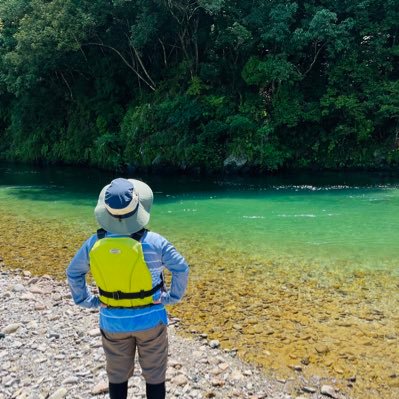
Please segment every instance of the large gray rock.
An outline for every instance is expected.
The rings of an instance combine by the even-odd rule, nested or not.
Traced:
[[[223,163],[225,168],[237,168],[237,169],[241,168],[247,164],[248,160],[243,156],[239,156],[231,154],[229,157],[225,159]]]

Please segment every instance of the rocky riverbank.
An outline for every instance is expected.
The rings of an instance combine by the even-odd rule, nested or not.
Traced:
[[[65,282],[54,280],[49,276],[33,277],[29,271],[9,270],[0,263],[0,399],[68,399],[107,398],[107,383],[100,334],[97,324],[97,311],[82,309],[74,305]],[[208,340],[206,334],[193,334],[192,340],[178,335],[179,319],[171,317],[169,330],[170,342],[170,354],[167,378],[167,398],[192,399],[196,398],[307,399],[348,398],[337,389],[333,381],[322,380],[316,376],[310,380],[280,380],[267,377],[258,369],[239,360],[234,351],[222,351],[217,340]],[[144,384],[138,364],[134,375],[129,382],[129,398],[144,398]]]

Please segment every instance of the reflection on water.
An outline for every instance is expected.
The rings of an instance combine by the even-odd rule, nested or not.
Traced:
[[[283,378],[301,375],[309,381],[312,375],[336,377],[340,387],[355,397],[392,399],[399,397],[398,359],[399,355],[399,305],[398,238],[399,180],[387,175],[322,175],[254,179],[203,180],[165,177],[144,179],[154,188],[155,200],[150,227],[166,236],[186,255],[192,269],[187,300],[170,311],[181,317],[184,330],[204,332],[221,341],[223,347],[237,350],[240,357],[265,367],[266,371]],[[2,230],[0,253],[8,265],[55,275],[62,278],[68,261],[85,238],[96,229],[93,213],[99,191],[113,176],[97,171],[78,171],[74,168],[45,170],[15,169],[7,165],[0,169],[0,223]]]

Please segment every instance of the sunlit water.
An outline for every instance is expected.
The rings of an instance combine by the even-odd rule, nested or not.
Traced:
[[[243,358],[265,367],[267,371],[286,377],[291,372],[293,364],[305,364],[303,374],[307,379],[314,374],[342,379],[342,389],[347,389],[345,379],[357,374],[358,382],[351,390],[362,398],[397,398],[399,382],[396,378],[399,353],[399,266],[399,178],[380,174],[350,174],[297,175],[262,178],[197,178],[161,176],[131,176],[142,179],[152,186],[155,197],[149,228],[163,234],[181,250],[191,265],[191,279],[186,301],[172,310],[181,318],[184,331],[202,331],[219,340],[224,348],[235,347]],[[0,220],[3,233],[0,245],[0,254],[10,266],[28,268],[38,272],[63,276],[67,263],[82,241],[97,228],[93,212],[99,190],[113,178],[113,174],[85,169],[63,168],[40,169],[3,163],[0,167]]]
[[[230,248],[269,259],[284,256],[316,261],[321,265],[333,267],[345,263],[352,267],[395,268],[399,253],[399,180],[391,179],[388,184],[377,184],[378,180],[363,181],[360,186],[355,179],[342,175],[340,184],[328,185],[325,179],[318,185],[310,175],[307,184],[281,184],[277,177],[272,180],[213,179],[203,182],[187,178],[144,178],[153,188],[155,196],[150,227],[167,235],[172,240],[179,240],[188,237],[199,244],[204,243],[216,247]],[[80,172],[75,169],[40,170],[7,165],[0,169],[0,210],[25,218],[36,217],[76,226],[89,233],[96,229],[93,212],[99,190],[113,177],[109,174],[86,170]]]

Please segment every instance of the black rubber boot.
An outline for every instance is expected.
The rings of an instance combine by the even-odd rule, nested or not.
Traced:
[[[166,393],[165,382],[158,384],[146,384],[146,391],[147,399],[165,399],[166,395]]]
[[[109,391],[110,399],[127,399],[128,383],[127,381],[122,383],[117,384],[113,383],[109,383]]]

